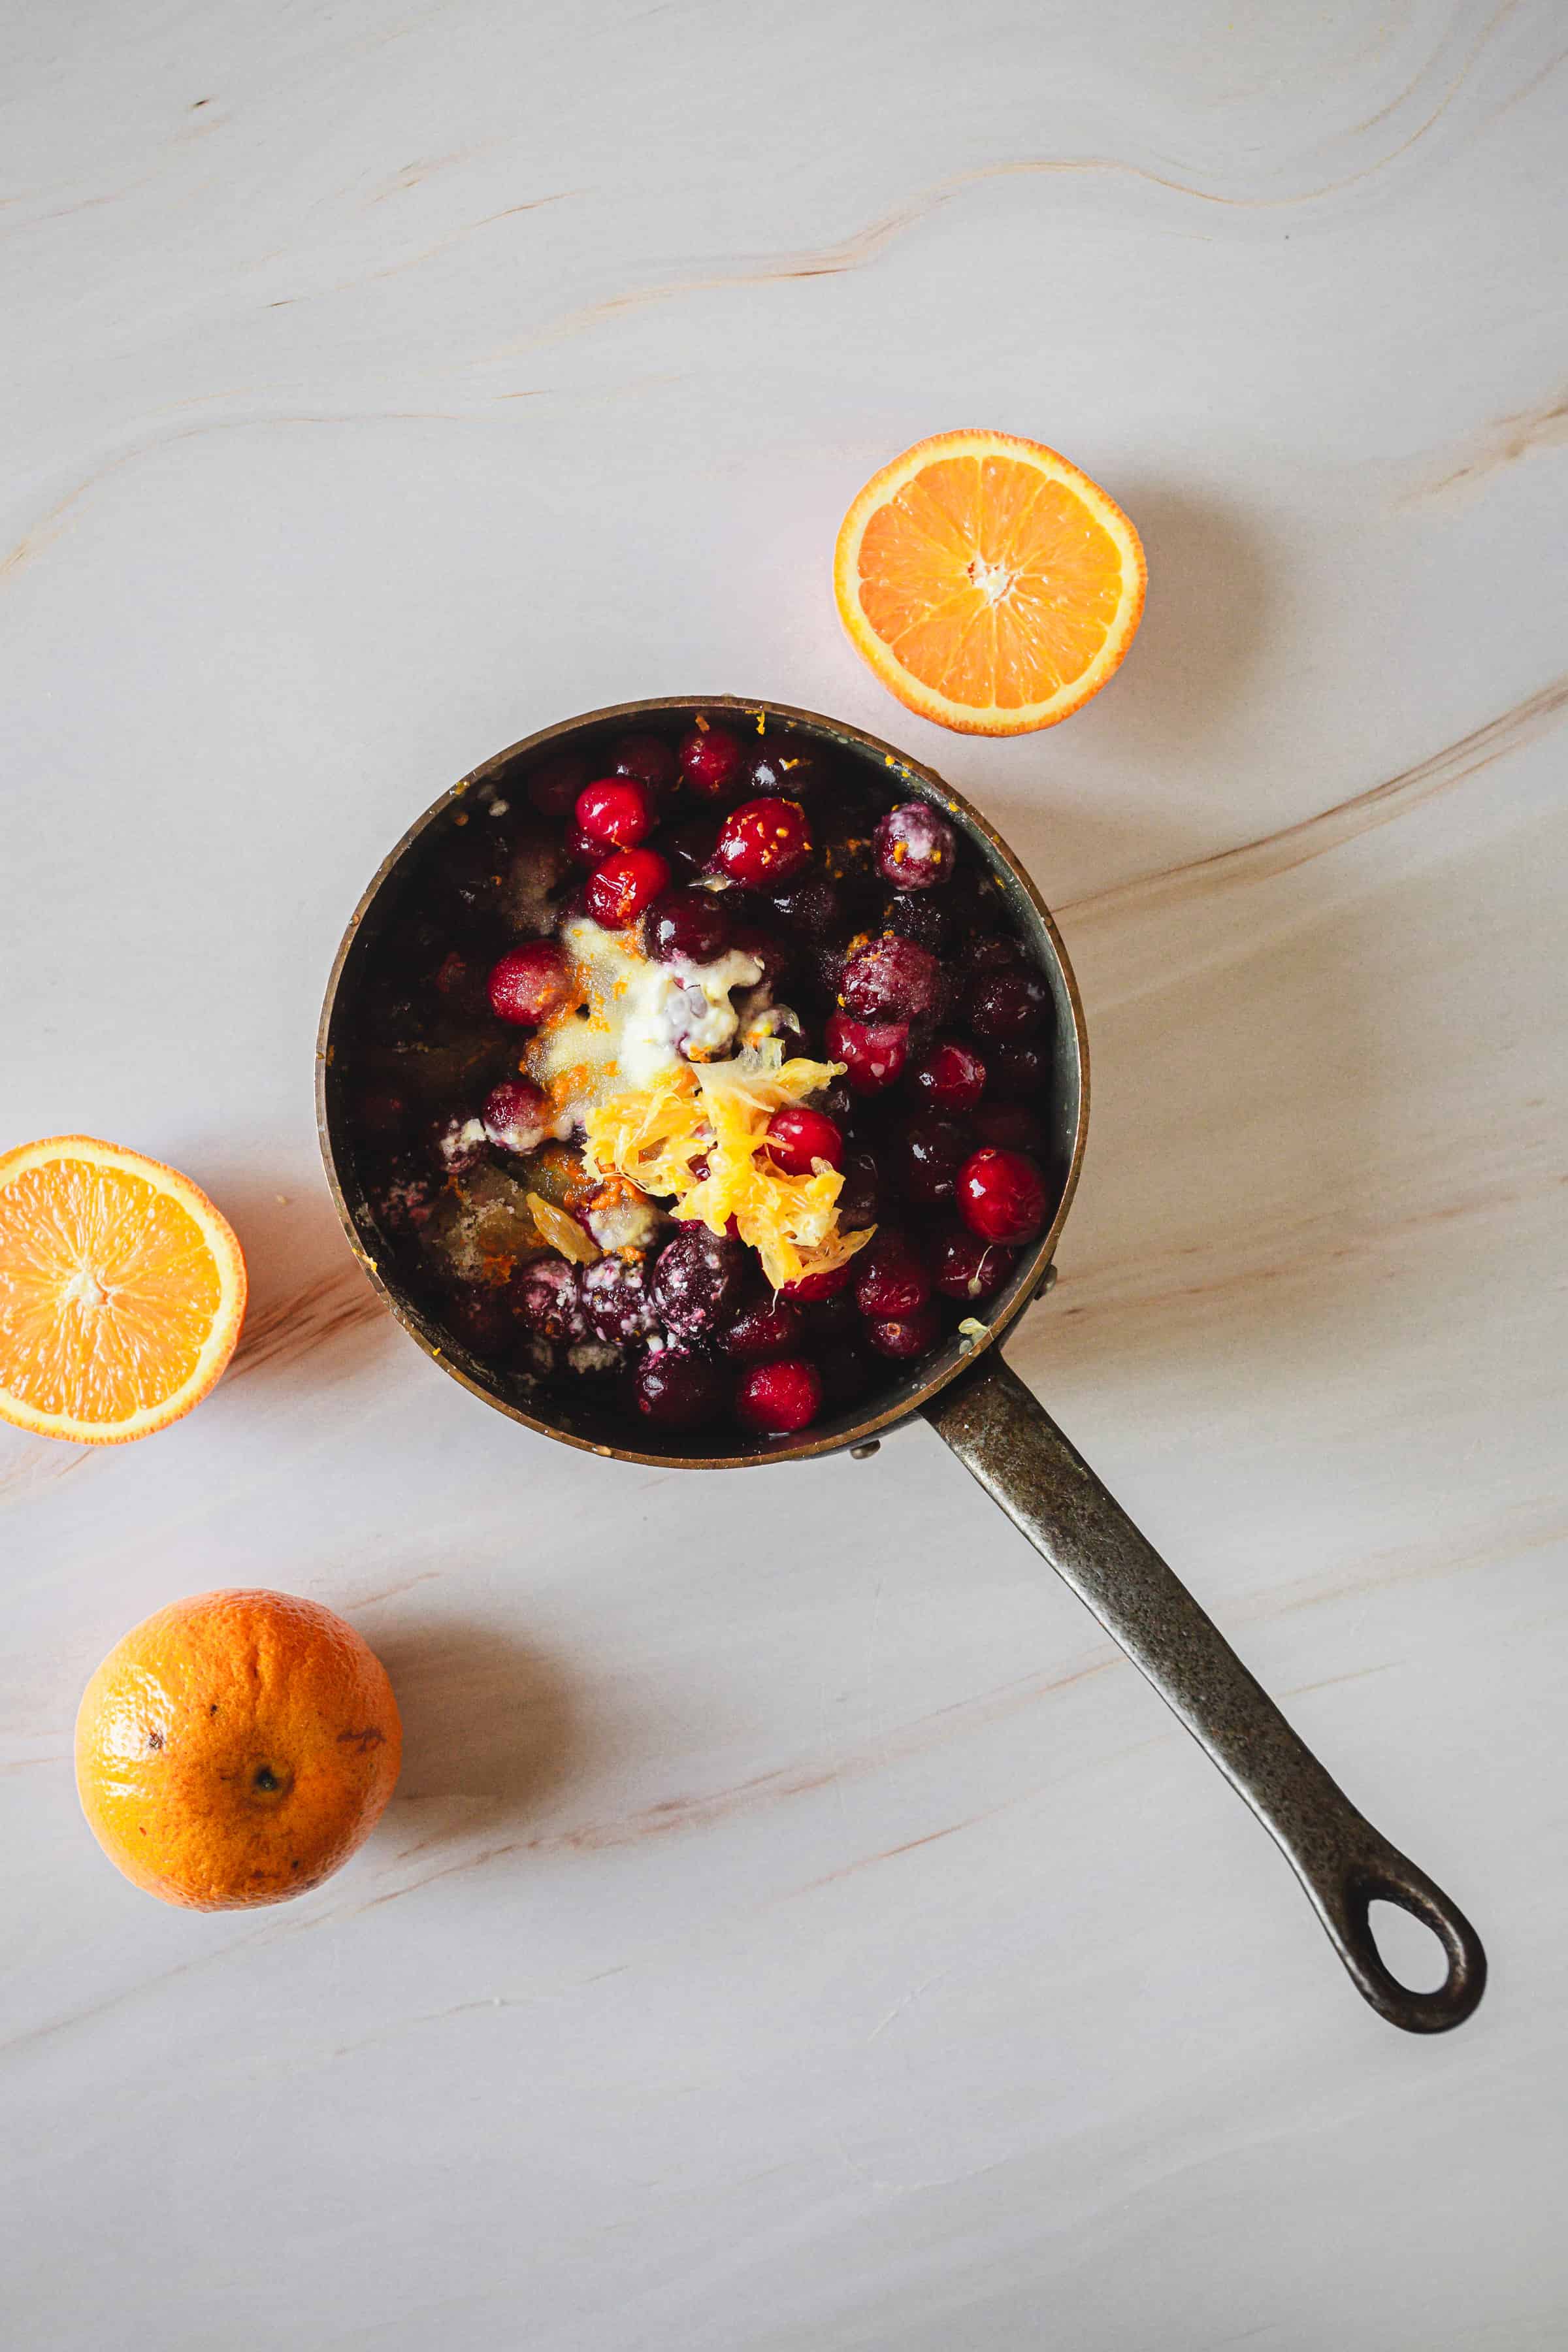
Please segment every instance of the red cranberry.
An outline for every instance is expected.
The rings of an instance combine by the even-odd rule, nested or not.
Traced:
[[[689,790],[700,798],[725,799],[741,791],[747,782],[747,756],[743,741],[728,729],[702,724],[683,738],[679,750],[679,768]]]
[[[772,1158],[787,1175],[808,1176],[814,1172],[814,1161],[824,1161],[836,1170],[843,1167],[845,1150],[842,1133],[834,1121],[819,1111],[801,1105],[780,1108],[771,1117],[766,1131],[766,1139]]]
[[[520,1155],[537,1150],[545,1135],[548,1113],[542,1089],[523,1077],[500,1082],[487,1097],[481,1117],[488,1139],[497,1147]]]
[[[610,762],[614,774],[637,780],[655,793],[669,789],[676,782],[678,771],[676,754],[668,743],[652,734],[637,732],[620,737],[612,748]]]
[[[946,946],[950,931],[949,907],[943,898],[929,894],[910,892],[894,896],[884,909],[883,929],[911,940],[932,954],[940,954]]]
[[[985,1240],[963,1227],[955,1226],[942,1235],[934,1247],[933,1274],[934,1286],[944,1295],[969,1303],[988,1299],[1001,1288],[1016,1264],[1016,1251]]]
[[[547,761],[531,773],[525,788],[529,800],[538,813],[549,818],[563,818],[574,809],[576,798],[589,777],[585,761],[577,754],[566,753]]]
[[[1019,1244],[1035,1237],[1046,1222],[1047,1196],[1044,1180],[1037,1162],[1021,1152],[988,1147],[973,1154],[960,1171],[955,1190],[960,1213],[970,1228],[986,1241]]]
[[[944,1112],[966,1112],[974,1108],[985,1088],[988,1066],[972,1048],[955,1039],[940,1039],[932,1045],[912,1073],[912,1085],[923,1102]]]
[[[899,1318],[912,1314],[929,1299],[931,1289],[930,1276],[905,1236],[884,1227],[853,1261],[858,1272],[855,1298],[862,1315],[874,1318]]]
[[[648,1273],[643,1262],[607,1255],[584,1271],[581,1283],[582,1306],[589,1326],[599,1339],[610,1345],[630,1346],[646,1340],[659,1328],[650,1296]]]
[[[895,1083],[901,1075],[907,1056],[909,1032],[907,1022],[870,1024],[851,1018],[847,1013],[836,1013],[826,1021],[825,1036],[827,1059],[844,1065],[850,1087],[858,1093],[876,1093]]]
[[[795,1310],[783,1297],[743,1310],[718,1342],[726,1354],[744,1360],[763,1360],[786,1354],[799,1340],[802,1322]]]
[[[849,1286],[856,1262],[851,1258],[826,1269],[809,1274],[781,1286],[780,1296],[796,1305],[813,1305],[831,1299]]]
[[[812,835],[802,807],[792,800],[771,797],[750,800],[733,812],[722,825],[714,856],[715,868],[743,887],[780,886],[805,866],[813,852]]]
[[[913,1021],[931,1014],[942,993],[942,976],[937,959],[913,941],[886,934],[853,952],[844,966],[840,992],[845,1006],[853,1018],[863,1021]]]
[[[568,856],[579,865],[592,866],[604,856],[605,845],[584,831],[574,815],[565,831],[563,845]]]
[[[531,1261],[509,1286],[510,1299],[518,1316],[532,1330],[548,1339],[576,1342],[589,1336],[582,1298],[580,1268],[553,1255]]]
[[[664,1247],[655,1265],[651,1293],[659,1318],[670,1330],[688,1338],[706,1337],[728,1322],[738,1307],[744,1285],[747,1253],[737,1241],[713,1234],[703,1225],[688,1221]]]
[[[900,1134],[899,1178],[908,1198],[924,1206],[951,1199],[958,1171],[972,1150],[973,1139],[968,1127],[933,1111],[923,1111],[906,1122]]]
[[[632,1400],[636,1412],[661,1428],[687,1431],[714,1418],[722,1406],[724,1382],[717,1366],[702,1357],[668,1348],[644,1355],[637,1366],[632,1378]]]
[[[1040,1118],[1023,1103],[984,1103],[973,1118],[973,1129],[982,1142],[1007,1150],[1039,1154],[1046,1146],[1046,1130]]]
[[[900,891],[926,889],[951,879],[956,861],[956,841],[952,827],[923,802],[916,801],[892,808],[881,819],[875,835],[876,866],[889,883]]]
[[[578,829],[601,848],[630,849],[640,844],[653,829],[658,818],[653,797],[648,786],[631,777],[605,778],[588,784],[574,803]]]
[[[723,955],[730,944],[731,924],[721,893],[696,887],[682,887],[668,892],[653,905],[644,921],[644,943],[648,953],[657,961],[707,965]]]
[[[734,1409],[742,1424],[763,1434],[792,1434],[806,1427],[816,1417],[822,1401],[822,1382],[815,1366],[804,1357],[787,1357],[757,1365],[742,1378],[735,1394]]]
[[[1049,1003],[1049,992],[1042,975],[1032,967],[1022,964],[983,973],[971,987],[968,1002],[969,1024],[981,1037],[988,1039],[1015,1039],[1039,1028]]]
[[[808,738],[789,732],[762,737],[752,748],[749,761],[751,788],[755,793],[805,798],[826,782],[828,765],[826,754]]]
[[[935,1307],[928,1303],[906,1317],[868,1320],[864,1328],[868,1343],[882,1355],[899,1360],[913,1359],[927,1352],[935,1344],[941,1334],[941,1318]]]
[[[1043,1089],[1048,1072],[1047,1056],[1039,1045],[1026,1043],[1005,1044],[994,1049],[988,1059],[994,1093],[1011,1101],[1036,1095]]]
[[[488,991],[490,1007],[496,1017],[516,1025],[536,1025],[566,1001],[571,986],[569,965],[563,950],[554,942],[542,940],[513,949],[500,958],[489,973]]]
[[[669,863],[674,870],[682,875],[697,876],[707,872],[711,866],[718,841],[718,826],[710,818],[696,816],[660,835]]]
[[[849,1153],[844,1164],[844,1179],[836,1203],[840,1231],[856,1231],[876,1223],[879,1199],[879,1171],[876,1160],[868,1151],[859,1150]]]
[[[638,848],[616,853],[598,866],[586,885],[587,909],[602,929],[617,929],[628,926],[669,886],[669,869],[665,860],[653,850]]]
[[[772,905],[799,936],[810,940],[824,939],[838,926],[843,912],[839,894],[832,881],[823,875],[813,875],[785,889],[773,893]]]

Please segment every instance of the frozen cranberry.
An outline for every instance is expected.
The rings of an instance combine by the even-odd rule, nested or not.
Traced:
[[[814,1172],[814,1161],[825,1161],[835,1170],[843,1167],[845,1148],[842,1133],[835,1122],[819,1111],[801,1105],[783,1108],[772,1116],[766,1130],[766,1142],[773,1160],[787,1175],[808,1176]]]
[[[763,1434],[780,1435],[794,1433],[808,1426],[816,1417],[822,1401],[822,1383],[816,1367],[804,1357],[786,1357],[754,1366],[741,1381],[734,1400],[735,1413],[744,1425]]]
[[[744,1360],[762,1360],[784,1355],[798,1343],[801,1328],[800,1316],[783,1297],[743,1310],[718,1342],[726,1354]]]
[[[679,768],[689,790],[701,798],[719,800],[732,796],[747,786],[747,755],[742,740],[728,729],[703,724],[696,728],[681,740],[679,752]]]
[[[838,1344],[824,1354],[820,1367],[824,1402],[831,1409],[847,1405],[859,1401],[872,1382],[872,1368],[861,1348],[854,1344]]]
[[[986,1241],[1019,1244],[1033,1238],[1046,1222],[1047,1196],[1043,1175],[1034,1160],[1017,1151],[987,1147],[973,1154],[961,1169],[954,1192],[961,1215],[971,1229]]]
[[[780,1296],[796,1305],[813,1305],[831,1299],[848,1287],[854,1269],[854,1260],[846,1260],[829,1268],[809,1274],[781,1286]]]
[[[665,859],[650,849],[639,848],[616,853],[598,866],[588,880],[586,890],[587,909],[602,928],[615,930],[630,925],[668,887],[670,877]]]
[[[1038,1154],[1046,1148],[1046,1130],[1040,1118],[1024,1104],[1011,1102],[984,1103],[973,1117],[972,1124],[981,1142],[1008,1150]]]
[[[922,890],[950,880],[956,862],[956,841],[952,827],[923,802],[916,801],[889,809],[876,828],[875,844],[876,866],[885,879],[899,890]]]
[[[635,779],[655,793],[669,789],[676,782],[678,771],[676,753],[667,742],[652,734],[637,732],[620,737],[611,750],[610,765],[615,775]]]
[[[911,1360],[927,1352],[935,1344],[941,1334],[941,1318],[935,1306],[927,1303],[907,1317],[868,1319],[864,1327],[868,1342],[882,1355],[897,1360]]]
[[[723,955],[730,944],[731,920],[721,893],[689,887],[673,889],[657,900],[644,919],[644,940],[647,952],[658,961],[705,966]]]
[[[1026,951],[1016,935],[983,929],[967,936],[960,952],[959,961],[965,971],[974,974],[1013,967],[1026,961]]]
[[[659,1427],[679,1430],[691,1429],[716,1417],[723,1402],[724,1382],[717,1366],[701,1356],[668,1348],[645,1355],[637,1366],[632,1378],[632,1400],[636,1412]]]
[[[808,738],[789,732],[764,736],[752,749],[749,761],[751,788],[755,793],[806,798],[826,780],[828,765],[826,754]]]
[[[794,801],[774,796],[749,801],[731,813],[722,826],[714,856],[714,867],[742,887],[763,887],[782,885],[805,867],[813,853],[812,835],[803,809]]]
[[[862,1094],[878,1092],[895,1083],[901,1075],[907,1059],[909,1031],[907,1023],[866,1024],[840,1012],[830,1015],[826,1026],[826,1058],[844,1066],[851,1088]]]
[[[432,1150],[440,1166],[450,1175],[463,1174],[472,1170],[486,1155],[488,1139],[481,1121],[452,1116],[437,1123],[431,1136]]]
[[[552,1255],[531,1261],[509,1285],[509,1297],[516,1313],[528,1328],[548,1339],[576,1342],[589,1336],[581,1290],[581,1269],[564,1259]]]
[[[658,1325],[652,1303],[647,1268],[642,1261],[606,1255],[584,1270],[581,1285],[582,1305],[587,1322],[597,1338],[607,1344],[626,1347],[639,1343],[658,1332]]]
[[[537,1150],[544,1137],[548,1117],[545,1098],[540,1087],[521,1077],[502,1082],[491,1091],[483,1107],[482,1120],[488,1140],[497,1147],[521,1155]]]
[[[913,941],[933,954],[941,954],[947,943],[951,927],[946,899],[929,894],[910,892],[894,896],[884,910],[883,929]]]
[[[1044,1087],[1048,1072],[1047,1056],[1039,1045],[1026,1043],[1005,1044],[994,1048],[987,1059],[994,1093],[1010,1101],[1036,1095]]]
[[[630,849],[644,841],[657,822],[657,813],[651,790],[633,777],[614,777],[588,783],[574,803],[577,828],[601,848]]]
[[[718,841],[718,827],[710,818],[696,816],[661,835],[660,839],[671,867],[679,875],[695,876],[705,873],[711,866]]]
[[[571,986],[568,961],[562,949],[553,941],[540,940],[511,950],[499,960],[489,973],[488,991],[491,1011],[501,1020],[518,1025],[536,1025],[566,1001]]]
[[[879,1171],[875,1158],[866,1150],[850,1152],[844,1163],[844,1180],[836,1202],[840,1231],[856,1231],[877,1222],[879,1196]]]
[[[864,1021],[914,1021],[933,1013],[942,993],[942,978],[938,960],[913,941],[886,934],[854,951],[845,964],[841,985],[842,1001],[852,1017]]]
[[[972,1048],[955,1039],[939,1039],[931,1046],[912,1073],[912,1086],[923,1102],[947,1113],[970,1111],[977,1104],[985,1088],[988,1066]]]
[[[1016,1264],[1016,1251],[988,1241],[961,1226],[954,1226],[941,1236],[934,1247],[932,1276],[935,1287],[944,1295],[964,1302],[987,1300],[1000,1289]]]
[[[576,798],[589,777],[585,761],[576,754],[565,753],[545,761],[532,772],[525,787],[530,802],[538,813],[552,819],[564,817],[574,809]]]
[[[1042,974],[1028,965],[1021,964],[984,972],[972,985],[967,1000],[970,1024],[982,1038],[1010,1040],[1023,1036],[1040,1027],[1049,1003],[1049,992]]]
[[[852,1262],[857,1269],[856,1299],[861,1314],[878,1319],[910,1314],[931,1297],[930,1276],[905,1235],[884,1227]]]
[[[700,1223],[685,1223],[660,1253],[653,1275],[652,1296],[658,1316],[670,1330],[688,1338],[707,1337],[730,1320],[739,1306],[744,1285],[747,1253],[737,1241],[716,1235]]]
[[[905,1123],[898,1138],[899,1160],[897,1172],[904,1192],[915,1202],[928,1206],[952,1199],[957,1173],[972,1150],[973,1137],[968,1127],[934,1111],[921,1111]]]
[[[834,884],[826,876],[813,875],[789,887],[773,894],[772,904],[795,932],[809,940],[824,939],[839,925],[842,912],[840,896]]]

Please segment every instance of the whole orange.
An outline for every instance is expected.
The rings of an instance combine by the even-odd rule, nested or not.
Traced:
[[[386,1671],[359,1634],[331,1611],[308,1600],[266,1591],[219,1591],[184,1599],[152,1615],[118,1643],[87,1684],[76,1726],[76,1780],[86,1819],[105,1852],[128,1879],[165,1901],[208,1911],[279,1903],[320,1884],[357,1850],[383,1811],[397,1780],[403,1732]]]

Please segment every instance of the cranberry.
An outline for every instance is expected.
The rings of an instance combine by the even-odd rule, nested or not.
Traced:
[[[801,1329],[800,1317],[783,1297],[743,1310],[718,1342],[726,1354],[746,1360],[763,1360],[786,1354],[798,1342]]]
[[[457,1175],[468,1172],[485,1158],[488,1139],[479,1123],[453,1116],[437,1124],[431,1137],[431,1145],[437,1161],[447,1173]],[[471,1130],[477,1127],[480,1129],[476,1135]]]
[[[564,846],[567,856],[579,865],[594,866],[603,857],[605,845],[584,831],[574,815],[565,831]]]
[[[791,947],[782,937],[765,927],[741,920],[734,929],[731,944],[735,950],[752,958],[760,966],[760,983],[774,989],[783,982],[793,967],[794,958]],[[739,894],[723,894],[731,898]]]
[[[663,857],[649,849],[638,848],[616,853],[598,866],[586,883],[587,908],[600,927],[613,930],[627,927],[669,886],[669,869]]]
[[[632,777],[605,778],[588,784],[575,802],[576,823],[582,833],[603,848],[628,849],[638,845],[655,827],[657,813],[651,790],[645,784]]]
[[[781,1286],[780,1296],[796,1305],[813,1305],[831,1299],[848,1286],[854,1269],[854,1259],[842,1261],[832,1267],[809,1274]]]
[[[840,896],[834,884],[826,876],[813,875],[785,889],[773,893],[772,904],[795,932],[809,940],[824,939],[838,926],[842,913]]]
[[[743,887],[783,884],[805,867],[812,855],[813,840],[804,810],[794,801],[773,796],[749,801],[734,811],[722,825],[714,856],[714,866]]]
[[[947,943],[951,928],[949,908],[944,899],[927,894],[910,892],[894,896],[884,910],[883,929],[913,941],[933,954],[941,954]]]
[[[975,974],[1013,967],[1026,961],[1026,952],[1016,934],[979,931],[970,936],[961,952],[960,961],[965,971]]]
[[[645,918],[643,939],[647,952],[658,961],[705,965],[722,956],[730,943],[731,921],[721,894],[689,886],[673,890],[658,899]]]
[[[1033,1238],[1046,1222],[1047,1198],[1044,1178],[1036,1161],[1018,1151],[988,1147],[974,1153],[960,1171],[955,1190],[958,1206],[965,1223],[985,1241],[1019,1244]]]
[[[588,778],[586,761],[577,754],[564,753],[548,761],[533,771],[526,784],[527,796],[537,813],[549,818],[563,818],[574,809],[576,798]]]
[[[597,1338],[609,1345],[628,1346],[644,1341],[658,1330],[644,1262],[606,1255],[584,1270],[581,1284],[582,1305],[587,1322]]]
[[[1045,979],[1034,968],[1022,964],[983,973],[971,986],[968,1002],[969,1024],[982,1038],[1015,1039],[1039,1027],[1050,1001]]]
[[[548,1113],[542,1090],[525,1078],[518,1078],[500,1082],[489,1096],[483,1108],[482,1119],[487,1138],[494,1146],[520,1155],[537,1150],[545,1135]]]
[[[988,1060],[994,1094],[1011,1100],[1036,1095],[1044,1088],[1048,1070],[1047,1056],[1039,1045],[1026,1043],[1005,1044],[994,1048]]]
[[[889,811],[878,824],[874,840],[877,868],[889,884],[900,891],[926,889],[951,879],[956,860],[956,841],[952,827],[922,801],[901,804]]]
[[[856,1231],[876,1223],[880,1194],[877,1162],[869,1152],[861,1150],[850,1153],[844,1164],[844,1180],[836,1202],[840,1231]]]
[[[805,1358],[787,1357],[757,1365],[743,1377],[735,1394],[734,1410],[743,1424],[760,1433],[776,1435],[791,1434],[807,1427],[816,1417],[822,1401],[822,1383],[816,1367]]]
[[[955,1039],[939,1039],[932,1045],[912,1073],[912,1085],[922,1101],[944,1112],[967,1112],[974,1108],[985,1088],[988,1065],[970,1047]]]
[[[612,748],[610,765],[616,775],[634,779],[656,793],[674,786],[678,772],[676,754],[664,740],[647,733],[631,733],[620,738]]]
[[[834,1013],[826,1024],[826,1053],[831,1061],[844,1065],[850,1087],[859,1093],[875,1093],[895,1083],[901,1075],[907,1056],[909,1031],[906,1022],[869,1024],[851,1018],[844,1013]]]
[[[903,1190],[910,1199],[924,1206],[951,1199],[958,1171],[972,1150],[973,1139],[968,1127],[931,1110],[918,1113],[906,1122],[899,1137],[900,1158],[899,1172]]]
[[[935,1307],[928,1303],[906,1317],[868,1320],[865,1327],[867,1341],[882,1355],[896,1360],[910,1360],[925,1353],[935,1344],[941,1334],[941,1318]]]
[[[554,941],[540,940],[511,950],[499,960],[489,973],[488,991],[490,1009],[498,1018],[516,1025],[536,1025],[565,1002],[571,988],[570,970],[564,952]]]
[[[577,1342],[589,1336],[582,1296],[580,1268],[553,1255],[531,1261],[509,1286],[510,1299],[518,1316],[532,1330],[549,1339]]]
[[[807,797],[826,781],[827,773],[826,755],[808,738],[789,732],[762,738],[752,749],[749,761],[751,788],[759,794],[780,794],[796,798]]]
[[[706,872],[711,866],[718,841],[718,827],[710,818],[697,817],[687,821],[661,836],[669,864],[679,873],[696,876]]]
[[[703,799],[725,799],[743,789],[748,780],[746,749],[741,739],[729,730],[704,724],[696,728],[682,740],[679,752],[679,768],[690,791]]]
[[[847,1124],[853,1116],[855,1108],[854,1097],[844,1078],[835,1078],[826,1085],[817,1089],[812,1098],[812,1108],[818,1109],[842,1128]]]
[[[643,1356],[631,1378],[634,1410],[659,1426],[678,1430],[690,1429],[714,1418],[722,1404],[723,1384],[718,1368],[705,1358],[679,1349],[667,1349]]]
[[[884,1227],[853,1262],[858,1270],[855,1298],[862,1315],[875,1318],[910,1315],[929,1299],[931,1286],[928,1273],[905,1235]]]
[[[931,1015],[943,993],[942,975],[937,959],[913,941],[886,934],[852,953],[844,967],[841,987],[842,1002],[854,1019],[910,1021]]]
[[[731,1319],[739,1305],[745,1280],[746,1251],[737,1241],[716,1235],[701,1224],[687,1222],[665,1246],[655,1265],[651,1294],[660,1318],[671,1330],[688,1338],[705,1337]]]
[[[814,1161],[824,1161],[836,1170],[843,1167],[845,1149],[842,1133],[834,1121],[816,1109],[799,1106],[783,1108],[772,1116],[766,1130],[766,1140],[772,1158],[787,1175],[808,1176],[814,1172]]]
[[[1039,1154],[1046,1146],[1046,1131],[1041,1119],[1023,1104],[1010,1103],[983,1104],[971,1121],[977,1135],[984,1143],[1012,1150]]]
[[[1001,1288],[1016,1264],[1016,1251],[988,1241],[959,1225],[943,1234],[935,1245],[933,1269],[934,1286],[944,1295],[968,1303],[988,1299]]]
[[[825,1356],[820,1368],[824,1402],[832,1408],[848,1405],[858,1401],[872,1382],[872,1368],[860,1347],[853,1344],[837,1345]]]

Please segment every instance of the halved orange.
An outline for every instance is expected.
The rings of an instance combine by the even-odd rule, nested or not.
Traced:
[[[179,1172],[132,1151],[76,1135],[26,1144],[0,1157],[0,1417],[36,1433],[86,1443],[120,1444],[163,1429],[202,1400],[226,1368],[237,1339],[247,1296],[246,1270],[238,1244],[226,1221],[199,1190]]]
[[[918,444],[876,474],[857,497],[838,532],[834,586],[844,627],[883,684],[909,709],[952,730],[995,735],[1021,733],[1054,724],[1082,706],[1118,668],[1137,629],[1145,599],[1146,566],[1138,535],[1125,514],[1087,475],[1044,445],[989,431],[945,433]]]

